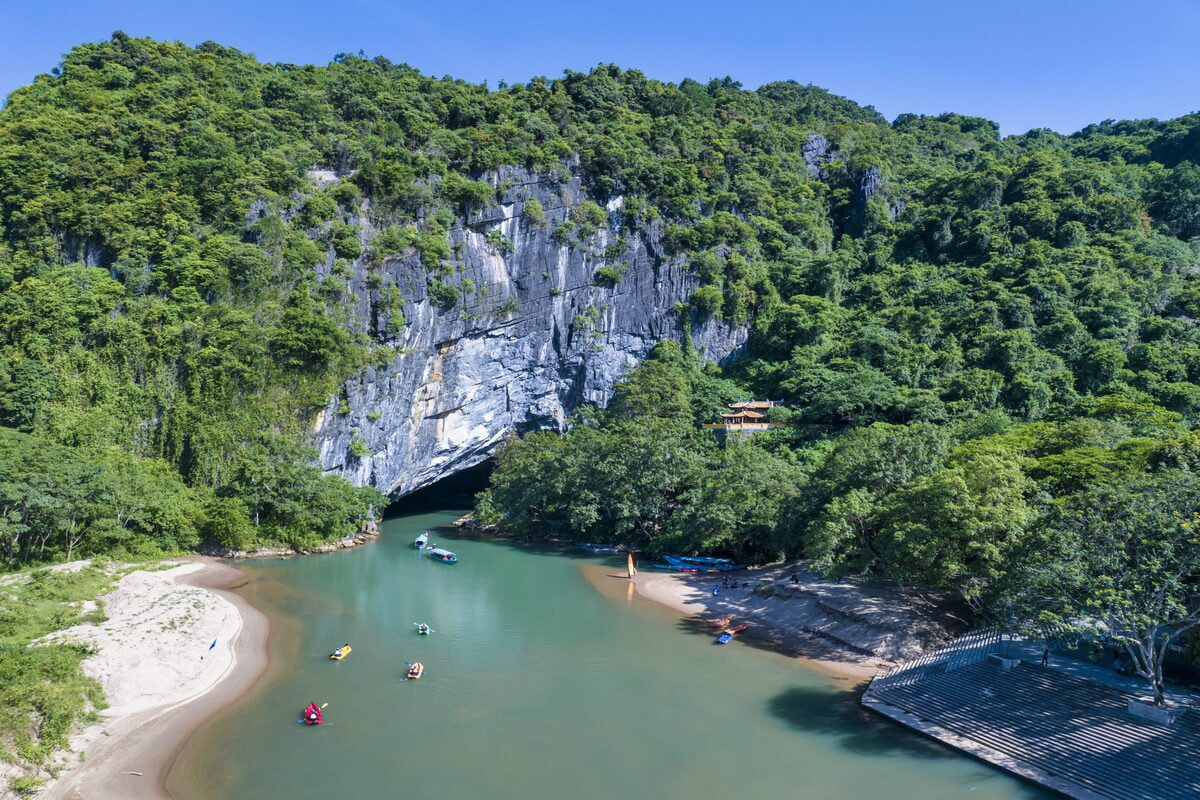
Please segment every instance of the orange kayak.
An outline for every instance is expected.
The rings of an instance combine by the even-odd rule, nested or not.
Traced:
[[[406,677],[410,680],[417,680],[422,677],[424,670],[423,664],[420,662],[415,662],[411,664]]]

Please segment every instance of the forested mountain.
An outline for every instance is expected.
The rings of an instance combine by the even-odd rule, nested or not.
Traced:
[[[994,578],[1012,546],[1114,488],[1192,469],[1200,455],[1192,425],[1200,411],[1197,267],[1200,262],[1200,117],[1098,124],[1068,137],[1042,130],[1001,139],[994,123],[972,117],[904,115],[894,120],[817,88],[783,81],[749,91],[731,79],[667,84],[612,66],[495,89],[427,75],[383,58],[341,55],[326,67],[268,64],[210,42],[195,48],[114,34],[111,41],[74,48],[54,72],[11,94],[0,116],[0,539],[9,566],[87,552],[140,552],[271,540],[306,545],[355,531],[383,502],[376,493],[321,474],[307,445],[314,415],[359,370],[398,359],[404,289],[369,277],[391,258],[418,256],[427,273],[422,291],[450,310],[470,293],[448,234],[455,221],[508,192],[495,170],[514,165],[560,180],[581,172],[590,197],[552,230],[556,242],[581,244],[606,229],[614,240],[655,230],[669,257],[683,259],[701,287],[674,311],[681,330],[711,316],[751,328],[745,353],[724,367],[701,364],[688,349],[665,345],[620,388],[611,409],[581,411],[567,435],[537,434],[505,448],[484,513],[520,532],[553,531],[658,550],[718,550],[752,558],[802,554],[829,568],[867,570],[958,588]],[[753,395],[783,399],[794,426],[724,447],[703,428],[730,399]],[[366,268],[371,318],[356,326],[349,275]],[[625,274],[616,249],[600,248],[597,285],[618,285]],[[526,202],[522,214],[536,225],[540,204]]]

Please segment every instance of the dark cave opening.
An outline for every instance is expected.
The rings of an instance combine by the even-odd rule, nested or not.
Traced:
[[[430,485],[392,501],[385,512],[385,518],[395,515],[445,509],[474,509],[476,494],[487,487],[494,464],[490,459],[481,464],[456,472]]]

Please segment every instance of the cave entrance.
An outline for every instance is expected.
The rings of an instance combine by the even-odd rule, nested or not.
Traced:
[[[460,509],[469,510],[474,508],[476,494],[487,487],[494,464],[490,459],[480,464],[452,474],[424,488],[392,501],[385,512],[385,518],[401,514],[409,514],[450,509]]]

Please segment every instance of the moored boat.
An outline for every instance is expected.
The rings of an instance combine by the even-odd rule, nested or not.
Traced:
[[[330,654],[329,658],[333,660],[340,661],[344,660],[350,653],[352,649],[348,643],[337,649]]]
[[[429,556],[435,560],[445,563],[457,563],[458,559],[455,553],[444,549],[436,547],[429,548]]]
[[[720,645],[727,645],[733,638],[733,634],[726,632],[724,632],[716,638],[716,643]]]
[[[727,616],[724,616],[710,622],[710,626],[714,628],[725,628],[732,622],[734,618],[731,614]]]
[[[429,539],[429,535],[428,531],[424,531],[418,536],[416,538],[413,543],[413,547],[420,549],[423,549],[428,543]]]
[[[743,623],[736,626],[726,628],[724,632],[731,635],[735,635],[742,632],[750,626],[746,623]]]
[[[679,571],[709,571],[724,572],[745,569],[745,565],[735,563],[727,559],[675,556],[667,555],[662,558],[667,564]]]
[[[575,546],[593,553],[619,553],[625,549],[615,546],[584,542],[576,542]]]
[[[409,680],[419,680],[422,676],[425,668],[421,662],[414,662],[409,667],[406,677]]]

